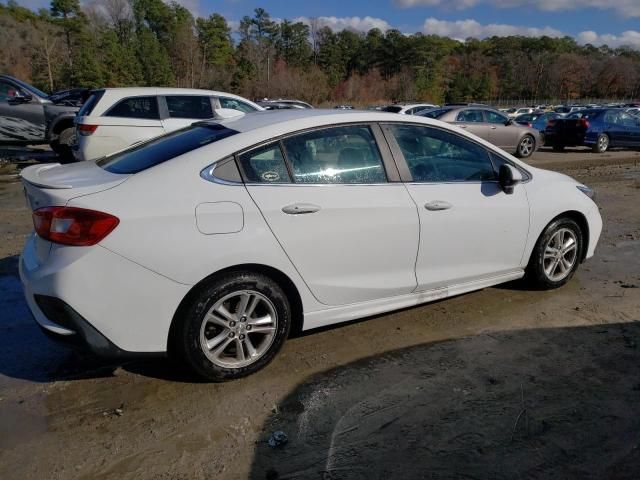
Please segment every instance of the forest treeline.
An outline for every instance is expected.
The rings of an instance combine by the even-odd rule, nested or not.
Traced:
[[[167,86],[206,88],[231,91],[252,99],[266,97],[294,97],[318,104],[329,102],[349,102],[361,105],[377,102],[419,100],[431,102],[512,99],[640,98],[640,51],[625,47],[613,49],[606,46],[578,45],[572,37],[561,38],[512,36],[462,41],[419,33],[407,35],[395,30],[373,29],[366,33],[348,30],[334,31],[312,18],[306,23],[284,20],[276,23],[263,8],[241,19],[237,33],[233,34],[224,16],[214,13],[205,18],[196,18],[183,6],[158,0],[94,0],[81,6],[78,0],[53,0],[49,9],[34,12],[10,0],[7,4],[0,3],[0,72],[12,74],[48,91],[70,87]]]

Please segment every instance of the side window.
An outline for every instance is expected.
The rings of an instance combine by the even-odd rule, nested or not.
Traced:
[[[612,124],[618,123],[618,112],[614,111],[607,111],[605,115],[605,122],[610,123],[614,123]]]
[[[295,183],[338,184],[356,184],[385,183],[387,180],[380,153],[374,137],[368,126],[342,126],[315,131],[291,137],[283,141],[288,160],[291,165]]]
[[[628,127],[633,127],[637,126],[637,123],[635,119],[630,115],[624,112],[619,112],[619,115],[618,120],[621,125]]]
[[[104,116],[115,117],[135,118],[144,119],[159,119],[157,99],[155,96],[149,96],[145,97],[135,97],[124,99],[122,100],[108,111]]]
[[[210,98],[205,96],[199,96],[192,95],[188,96],[165,96],[170,118],[206,119],[213,118],[213,112]]]
[[[279,143],[277,142],[247,152],[239,156],[239,161],[248,183],[290,183],[290,178]]]
[[[504,125],[507,121],[507,117],[504,116],[496,112],[489,110],[485,110],[484,112],[486,119],[487,123],[498,124],[502,124]]]
[[[6,82],[0,81],[0,99],[5,100],[10,98],[17,97],[21,96],[21,92],[17,88],[11,84]]]
[[[496,176],[487,151],[480,146],[468,140],[454,134],[434,128],[411,125],[391,125],[390,129],[404,155],[414,182],[457,182],[494,180]]]
[[[484,122],[482,111],[478,110],[462,110],[457,116],[456,121],[461,122],[481,123]]]
[[[221,108],[237,110],[246,113],[250,113],[256,111],[254,107],[240,100],[232,98],[223,97],[219,97]]]

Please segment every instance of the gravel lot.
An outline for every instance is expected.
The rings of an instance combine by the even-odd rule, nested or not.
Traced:
[[[166,360],[140,361],[117,365],[66,350],[46,339],[30,319],[17,276],[18,255],[32,224],[20,186],[10,174],[34,157],[51,162],[51,154],[38,149],[1,151],[14,162],[0,168],[0,479],[178,479],[505,478],[638,478],[640,466],[640,156],[637,152],[611,152],[600,156],[583,150],[537,153],[528,163],[569,174],[596,189],[605,225],[596,256],[581,267],[571,283],[554,292],[525,291],[519,284],[502,286],[411,309],[291,338],[271,366],[251,377],[226,384],[206,384],[180,373]],[[286,433],[290,442],[277,450],[265,442],[276,429]]]

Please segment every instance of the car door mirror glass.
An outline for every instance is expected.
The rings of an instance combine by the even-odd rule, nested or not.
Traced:
[[[514,167],[508,164],[504,164],[500,166],[499,173],[499,182],[503,190],[507,194],[512,194],[515,186],[523,180],[523,177],[520,171]]]

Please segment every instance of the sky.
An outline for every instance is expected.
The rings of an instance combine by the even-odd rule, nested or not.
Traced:
[[[574,37],[581,44],[589,43],[599,46],[605,43],[612,47],[626,45],[640,49],[640,0],[261,0],[177,0],[196,15],[205,16],[213,12],[221,13],[234,28],[244,15],[251,15],[255,8],[262,7],[276,19],[288,19],[306,21],[312,17],[318,17],[322,23],[335,29],[348,28],[365,31],[374,27],[383,29],[396,28],[405,33],[421,32],[463,39],[468,37],[483,38],[494,35],[560,36],[567,35]],[[17,0],[20,4],[35,9],[49,6],[48,0]]]

